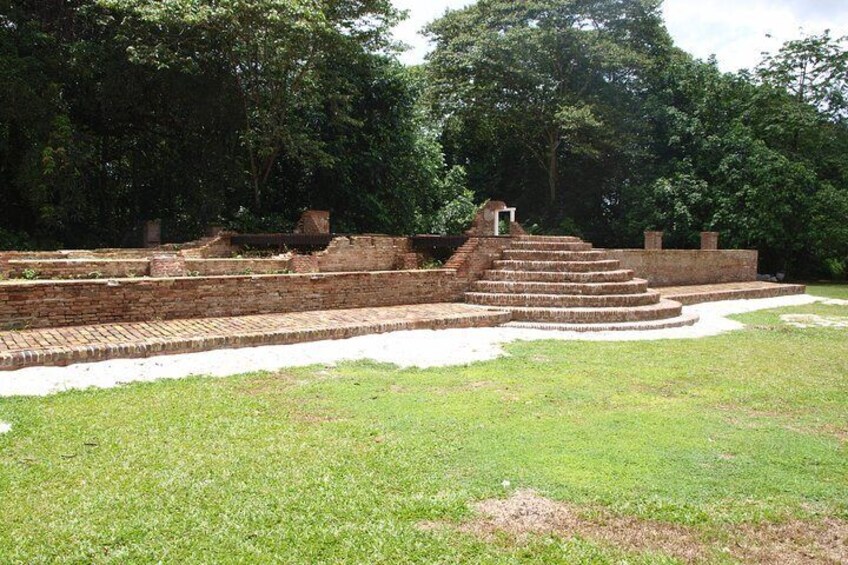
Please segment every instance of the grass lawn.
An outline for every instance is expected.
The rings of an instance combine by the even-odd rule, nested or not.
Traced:
[[[832,562],[848,526],[848,329],[794,328],[780,322],[779,313],[803,313],[847,317],[848,306],[815,305],[743,315],[747,330],[702,340],[625,343],[541,342],[514,344],[507,359],[447,369],[405,370],[366,362],[218,379],[196,378],[31,398],[0,399],[0,421],[12,423],[13,431],[0,437],[0,562],[229,563],[354,563],[674,563],[687,557],[651,542],[651,531],[667,538],[676,534],[706,562],[772,561],[791,547],[815,562]],[[497,532],[497,528],[473,527],[476,501],[508,498],[526,488],[563,506],[587,526],[570,531],[550,525],[534,533]],[[848,287],[812,287],[811,291],[848,300]]]

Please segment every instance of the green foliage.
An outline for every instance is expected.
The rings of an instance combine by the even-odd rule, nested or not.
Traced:
[[[467,174],[462,166],[454,166],[447,174],[440,184],[438,198],[442,205],[430,217],[419,220],[423,227],[423,231],[434,234],[451,235],[461,234],[469,228],[480,206],[474,202],[474,193],[467,188]]]
[[[36,244],[32,240],[29,235],[23,232],[16,232],[7,230],[0,226],[0,251],[5,250],[32,250],[36,248]]]
[[[39,276],[39,272],[30,268],[28,268],[23,270],[21,274],[21,278],[28,280],[36,280]]]
[[[777,53],[766,55],[757,69],[757,75],[763,82],[787,90],[798,102],[813,106],[833,121],[844,121],[848,119],[848,36],[833,38],[827,29],[824,33],[786,42]]]
[[[593,161],[609,151],[611,129],[626,117],[619,114],[640,89],[655,54],[663,50],[669,41],[660,21],[658,3],[601,1],[590,2],[481,0],[462,10],[450,12],[426,28],[437,47],[430,56],[428,68],[436,108],[449,120],[448,131],[457,130],[473,152],[480,144],[497,145],[504,139],[546,178],[546,189],[539,199],[555,216],[563,165],[578,156]]]
[[[520,219],[540,233],[577,233],[603,247],[640,245],[645,228],[667,231],[669,245],[695,246],[700,229],[719,230],[725,245],[760,249],[763,271],[787,270],[792,277],[833,273],[846,261],[844,209],[848,191],[848,60],[845,39],[825,34],[789,41],[750,73],[723,74],[712,61],[697,61],[673,47],[656,0],[484,0],[445,14],[426,28],[436,47],[425,66],[406,68],[396,60],[388,31],[400,16],[389,0],[75,0],[58,9],[51,3],[14,0],[3,4],[0,36],[0,248],[124,246],[138,244],[141,221],[161,218],[166,241],[194,239],[212,222],[242,231],[287,231],[307,208],[330,210],[334,232],[460,233],[471,218],[476,200],[501,199],[519,208]]]
[[[848,190],[839,190],[831,186],[826,186],[815,194],[813,199],[810,223],[808,227],[815,256],[824,258],[827,272],[836,278],[845,278],[848,265]]]
[[[38,241],[66,246],[137,245],[139,222],[161,217],[165,239],[182,240],[198,236],[209,223],[284,230],[306,208],[330,209],[339,231],[412,232],[417,212],[430,213],[428,195],[446,172],[435,135],[423,131],[425,120],[418,103],[421,87],[414,74],[382,52],[389,50],[386,30],[398,17],[390,2],[383,0],[301,2],[277,0],[133,2],[121,0],[79,0],[58,11],[32,2],[13,2],[5,17],[12,24],[0,26],[0,192],[0,223],[6,231],[26,233]]]

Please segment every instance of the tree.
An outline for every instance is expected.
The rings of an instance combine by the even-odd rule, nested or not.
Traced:
[[[372,52],[387,45],[387,31],[398,17],[389,0],[222,0],[215,3],[201,0],[98,0],[98,4],[133,20],[129,28],[133,34],[129,48],[132,60],[159,68],[197,69],[209,61],[225,65],[238,95],[243,122],[242,142],[248,156],[249,174],[255,212],[261,212],[263,194],[278,161],[285,152],[289,157],[320,164],[333,160],[317,136],[315,123],[323,103],[331,96],[342,99],[343,93],[325,91],[318,71],[324,58],[345,50],[350,57],[360,52]]]
[[[807,36],[800,39],[785,42],[777,53],[766,55],[757,68],[757,76],[763,83],[786,89],[799,103],[813,106],[826,117],[835,122],[848,120],[848,40],[848,36],[832,38],[829,29],[822,34]]]
[[[566,157],[597,156],[605,149],[603,139],[613,127],[606,118],[616,113],[609,106],[628,104],[625,97],[638,93],[643,87],[643,76],[656,56],[665,49],[669,41],[660,20],[659,2],[632,0],[539,0],[524,2],[501,0],[482,0],[464,9],[450,12],[428,26],[427,32],[437,45],[428,60],[435,104],[446,120],[465,123],[460,128],[488,130],[511,136],[545,173],[548,209],[557,202],[561,180],[561,164]]]

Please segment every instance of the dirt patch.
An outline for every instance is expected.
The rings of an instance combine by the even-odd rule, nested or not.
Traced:
[[[613,515],[601,510],[588,510],[546,498],[531,490],[518,490],[510,498],[485,500],[474,505],[477,515],[475,519],[456,526],[440,522],[423,522],[418,525],[421,530],[428,531],[450,528],[490,541],[504,534],[521,543],[530,535],[556,535],[568,538],[579,537],[630,552],[665,554],[689,563],[701,562],[721,554],[749,563],[801,565],[848,563],[848,521],[832,519],[814,523],[795,521],[784,524],[770,524],[733,526],[724,531],[700,532],[692,528],[650,520]]]
[[[829,328],[848,328],[848,317],[834,316],[823,316],[811,314],[790,314],[780,316],[781,321],[788,325],[798,328],[812,328],[816,327]]]
[[[747,563],[793,565],[806,565],[821,564],[836,565],[848,563],[848,521],[832,519],[828,519],[817,523],[794,521],[784,524],[771,524],[751,526],[743,526],[738,533],[732,553],[736,557]]]
[[[465,390],[477,390],[485,388],[489,388],[495,385],[495,383],[491,381],[477,381],[465,384],[462,388]]]
[[[821,427],[822,432],[833,436],[842,443],[848,443],[848,427],[844,427],[832,425],[829,424]]]
[[[250,396],[263,396],[269,394],[280,392],[291,387],[297,383],[297,377],[291,373],[283,372],[269,374],[263,374],[246,380],[238,386],[238,393]]]
[[[474,507],[478,514],[476,519],[459,526],[459,530],[486,539],[492,539],[497,533],[505,533],[519,540],[533,534],[550,534],[591,539],[628,551],[645,552],[660,552],[690,562],[701,560],[704,554],[704,548],[695,535],[684,527],[652,521],[621,517],[604,514],[588,516],[573,506],[545,498],[530,490],[519,490],[507,499],[495,499],[479,502]]]

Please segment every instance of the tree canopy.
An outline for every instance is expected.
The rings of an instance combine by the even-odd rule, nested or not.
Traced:
[[[0,248],[131,245],[140,221],[161,217],[168,240],[196,237],[211,222],[246,231],[289,229],[303,208],[329,209],[336,232],[459,233],[478,204],[492,197],[517,205],[528,228],[540,232],[580,234],[603,246],[638,246],[644,229],[664,229],[672,246],[694,246],[701,230],[720,230],[726,245],[760,249],[763,270],[786,270],[797,277],[848,272],[848,40],[825,33],[791,40],[749,72],[722,73],[714,61],[699,61],[675,47],[662,21],[659,0],[483,0],[446,14],[425,28],[435,47],[423,66],[401,66],[390,30],[402,16],[388,0],[0,0]]]

